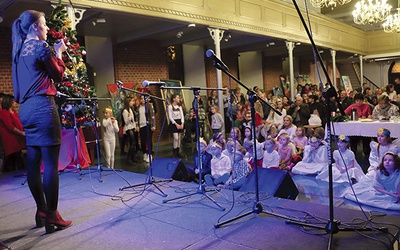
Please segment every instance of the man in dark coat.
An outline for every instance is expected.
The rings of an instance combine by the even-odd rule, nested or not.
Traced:
[[[311,112],[308,104],[304,104],[303,102],[303,98],[299,96],[297,96],[294,104],[292,104],[292,105],[287,112],[288,114],[292,116],[293,120],[293,125],[294,123],[297,127],[301,126],[308,125],[308,121],[310,117]]]

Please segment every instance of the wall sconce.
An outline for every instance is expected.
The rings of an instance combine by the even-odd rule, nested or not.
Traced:
[[[96,20],[92,21],[92,25],[95,26],[96,26],[97,23],[106,23],[106,22],[105,18],[97,18]]]
[[[275,42],[270,42],[266,44],[266,47],[274,46],[275,44]]]
[[[232,37],[230,33],[226,33],[225,38],[224,36],[224,41],[227,42],[232,38],[230,37]]]
[[[183,34],[183,31],[179,31],[176,35],[176,36],[178,39],[182,38]]]

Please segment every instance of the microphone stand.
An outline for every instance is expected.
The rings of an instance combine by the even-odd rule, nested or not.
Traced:
[[[94,121],[92,121],[92,124],[95,136],[96,150],[97,158],[97,165],[96,169],[98,170],[99,174],[99,181],[103,183],[102,171],[115,171],[112,169],[103,169],[103,166],[101,165],[100,152],[99,137],[97,129],[97,125],[96,116],[97,112],[96,103],[98,101],[108,101],[112,99],[110,98],[102,98],[94,97],[92,98],[66,98],[66,100],[71,101],[91,101],[93,106],[93,109]],[[78,154],[78,130],[76,124],[76,117],[75,110],[73,107],[74,128],[75,132],[76,154],[77,159],[76,160],[77,164],[76,167],[78,171],[79,169],[80,174],[80,178],[78,179],[82,179],[85,174],[82,173],[82,170],[92,170],[90,167],[86,169],[82,169],[79,163]],[[123,171],[121,170],[114,170],[117,171]]]
[[[142,92],[127,88],[123,87],[122,86],[122,82],[117,81],[117,84],[119,89],[120,89],[132,92],[143,95],[144,96],[145,104],[144,102],[146,122],[147,142],[148,153],[149,163],[149,168],[147,172],[147,177],[145,182],[143,183],[129,186],[125,186],[118,189],[121,191],[126,189],[131,188],[142,186],[146,187],[150,185],[154,186],[161,194],[161,196],[165,197],[167,196],[156,184],[156,183],[165,182],[171,182],[172,180],[173,179],[159,180],[155,180],[154,175],[153,177],[152,160],[151,153],[152,150],[150,146],[151,144],[151,130],[149,124],[149,120],[148,113],[149,115],[148,106],[148,100],[150,97],[156,99],[163,101],[165,101],[165,100],[156,96],[151,95],[147,93]]]
[[[166,203],[170,201],[177,200],[194,195],[198,194],[203,195],[215,204],[220,210],[224,211],[226,209],[219,204],[209,195],[205,193],[207,192],[214,191],[214,195],[217,191],[213,190],[206,190],[204,185],[202,183],[202,174],[203,168],[202,156],[200,150],[200,134],[199,117],[198,113],[199,105],[197,97],[200,90],[225,90],[218,88],[210,88],[190,87],[160,87],[166,89],[181,89],[179,90],[185,89],[192,90],[194,97],[194,109],[196,118],[195,121],[196,142],[197,152],[197,158],[199,163],[197,167],[199,171],[199,185],[196,192],[187,194],[182,196],[166,200],[163,200],[163,203]]]
[[[343,227],[339,228],[340,222],[334,218],[333,191],[333,177],[332,164],[331,135],[330,104],[330,98],[337,95],[336,91],[332,83],[321,56],[315,44],[311,34],[298,6],[296,0],[292,0],[293,3],[305,29],[312,45],[313,50],[316,55],[318,55],[318,59],[329,84],[330,88],[324,93],[325,105],[327,112],[325,112],[326,118],[326,125],[327,129],[326,133],[327,137],[328,159],[329,187],[329,220],[325,227],[314,225],[293,220],[286,221],[287,224],[294,224],[313,228],[325,230],[329,235],[328,249],[331,249],[333,245],[333,235],[341,231],[368,231],[375,230],[372,228],[365,228]],[[336,101],[340,111],[341,115],[345,115],[343,108],[337,97]],[[376,230],[384,230],[384,228],[380,228]]]
[[[222,61],[215,57],[213,57],[214,65],[215,67],[223,72],[227,75],[241,86],[247,90],[248,98],[250,104],[252,121],[251,124],[253,144],[253,157],[255,164],[257,161],[257,147],[255,133],[256,128],[255,121],[255,109],[254,104],[257,99],[261,100],[263,102],[269,106],[273,111],[279,115],[281,115],[281,113],[273,107],[267,102],[256,94],[255,91],[249,88],[241,82],[234,76],[230,72],[228,68],[222,63]],[[262,205],[259,199],[259,189],[258,168],[256,165],[254,169],[255,173],[255,185],[256,185],[255,189],[256,199],[253,206],[252,210],[240,215],[222,222],[218,223],[214,225],[215,228],[219,228],[223,225],[227,224],[241,218],[251,214],[258,214],[263,213],[286,219],[291,219],[284,215],[279,214],[264,210]]]

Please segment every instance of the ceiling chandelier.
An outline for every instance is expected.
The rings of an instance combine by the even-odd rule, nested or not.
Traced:
[[[338,5],[336,4],[342,5],[346,4],[352,1],[350,0],[310,0],[311,4],[315,7],[321,8],[326,7],[328,7],[332,9],[336,7]]]
[[[390,13],[392,6],[388,4],[386,0],[375,0],[375,3],[373,2],[374,0],[368,0],[368,3],[365,2],[365,0],[360,0],[362,1],[357,2],[355,6],[357,8],[352,12],[355,24],[372,24],[380,22],[383,22]]]
[[[391,33],[396,33],[394,32],[400,33],[400,8],[397,8],[398,13],[391,15],[388,16],[385,21],[382,25],[384,29],[384,32]]]

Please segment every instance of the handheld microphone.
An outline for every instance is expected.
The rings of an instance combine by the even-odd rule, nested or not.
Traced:
[[[223,70],[229,71],[229,69],[215,54],[213,50],[210,49],[206,51],[206,56],[210,58],[210,57],[212,58],[214,62],[214,66],[215,66],[220,69]]]
[[[118,87],[119,90],[122,86],[123,84],[123,82],[119,80],[118,80],[117,79],[116,83]]]
[[[74,62],[74,61],[72,57],[68,52],[66,49],[65,51],[64,51],[68,58],[73,64]],[[64,43],[67,48],[72,44],[67,40],[64,40]],[[63,41],[62,39],[58,39],[56,42],[57,44]]]
[[[62,97],[69,98],[72,97],[68,95],[60,92],[58,91],[57,90],[56,95],[58,97]]]
[[[142,82],[142,86],[144,87],[148,87],[150,85],[164,85],[168,84],[164,82],[160,82],[150,81],[145,80]]]

